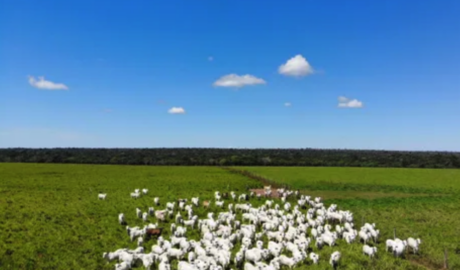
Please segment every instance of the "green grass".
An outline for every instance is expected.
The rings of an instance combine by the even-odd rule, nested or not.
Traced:
[[[221,169],[212,167],[164,167],[85,165],[31,164],[0,164],[0,269],[113,269],[113,264],[107,264],[102,258],[102,252],[125,247],[134,248],[136,244],[130,242],[123,226],[118,225],[118,214],[123,211],[130,226],[142,226],[143,222],[135,217],[135,208],[139,207],[144,211],[153,204],[152,197],[159,196],[163,202],[200,195],[200,200],[211,199],[215,190],[225,191],[234,190],[240,193],[249,188],[262,187],[261,183]],[[355,214],[355,219],[359,226],[362,216],[366,216],[366,221],[375,222],[382,233],[382,240],[390,237],[395,226],[399,237],[415,236],[422,238],[421,254],[397,261],[384,251],[383,244],[379,245],[378,259],[373,261],[363,256],[359,243],[349,246],[340,241],[336,248],[324,248],[320,253],[320,266],[301,266],[310,269],[331,269],[327,262],[332,250],[340,250],[343,254],[342,269],[425,269],[414,262],[425,265],[432,269],[441,266],[443,248],[448,248],[451,269],[460,269],[459,255],[454,252],[460,250],[460,171],[444,170],[365,169],[359,168],[243,168],[265,176],[271,179],[303,190],[307,193],[324,197],[327,204],[337,203],[341,209],[351,209]],[[149,188],[149,194],[137,200],[131,199],[129,195],[135,188]],[[107,201],[99,201],[96,196],[100,192],[107,192]],[[205,216],[205,211],[201,208],[196,213],[201,217]],[[166,234],[169,234],[169,224],[164,224]],[[189,236],[196,239],[197,233],[192,231]],[[153,240],[144,245],[148,249],[153,244]],[[256,206],[260,201],[252,201]],[[151,218],[152,224],[157,221]]]
[[[460,269],[460,170],[372,168],[286,167],[238,167],[238,169],[247,171],[266,178],[281,185],[287,185],[294,189],[300,189],[304,193],[325,198],[327,203],[337,203],[341,209],[350,209],[354,214],[356,223],[360,225],[364,216],[366,222],[375,222],[382,233],[382,240],[393,237],[393,228],[396,228],[397,236],[401,238],[418,237],[422,239],[420,256],[410,256],[411,260],[421,263],[431,268],[440,268],[443,264],[443,255],[444,249],[448,249],[450,269]],[[379,251],[384,251],[383,243],[378,246]]]
[[[258,183],[236,175],[232,175],[218,168],[194,167],[165,167],[81,165],[25,164],[0,164],[0,269],[113,269],[113,265],[107,266],[102,259],[102,253],[124,247],[134,248],[136,243],[130,243],[125,228],[118,224],[118,214],[123,211],[130,226],[138,225],[143,226],[143,222],[135,217],[135,208],[140,207],[145,212],[148,206],[153,206],[153,196],[159,196],[163,201],[200,195],[200,199],[211,198],[215,190],[232,189],[242,191],[249,185],[257,186]],[[131,199],[129,194],[136,188],[149,188],[149,194],[137,200]],[[98,201],[97,196],[100,191],[108,193],[106,201]]]
[[[264,176],[268,178],[273,179],[282,184],[289,184],[292,188],[318,190],[331,190],[376,191],[394,191],[408,193],[460,193],[460,170],[450,169],[415,169],[393,168],[376,168],[322,167],[238,167],[238,168]]]

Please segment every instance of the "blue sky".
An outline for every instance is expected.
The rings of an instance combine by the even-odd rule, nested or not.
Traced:
[[[241,1],[192,0],[170,1],[69,0],[65,1],[0,0],[0,147],[146,147],[341,148],[407,150],[460,150],[460,0],[384,1]]]

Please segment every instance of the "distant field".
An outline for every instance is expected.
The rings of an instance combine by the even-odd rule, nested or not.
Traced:
[[[369,168],[296,167],[235,167],[267,178],[281,185],[288,185],[294,189],[301,189],[304,193],[325,198],[328,203],[336,203],[344,208],[352,210],[358,223],[364,217],[366,221],[375,221],[383,234],[382,240],[393,236],[393,228],[397,229],[397,236],[404,238],[415,235],[422,239],[422,256],[412,258],[432,269],[443,265],[443,251],[447,248],[450,255],[449,259],[450,269],[460,269],[460,170],[434,169]],[[383,244],[380,250],[384,250]]]
[[[418,193],[439,193],[460,194],[460,170],[454,169],[416,169],[394,168],[362,168],[340,167],[235,167],[237,168],[252,172],[275,180],[281,184],[287,184],[294,188],[312,190],[337,190],[391,192]]]
[[[14,164],[0,163],[0,269],[113,269],[113,263],[109,265],[102,258],[102,252],[115,250],[122,247],[134,248],[137,244],[129,242],[125,229],[117,223],[118,213],[124,212],[130,226],[143,226],[143,222],[135,217],[135,208],[140,207],[145,211],[148,206],[153,206],[152,198],[157,195],[164,202],[186,197],[198,196],[202,199],[211,199],[215,190],[225,192],[231,190],[241,193],[248,188],[262,187],[262,183],[215,167],[169,167],[90,165],[28,164]],[[381,242],[378,247],[378,260],[372,261],[361,254],[360,244],[348,246],[340,242],[338,248],[343,254],[342,269],[438,269],[442,265],[444,248],[448,248],[451,269],[460,269],[460,235],[460,171],[449,170],[372,169],[350,168],[291,168],[249,167],[244,169],[267,177],[274,181],[298,188],[306,193],[325,197],[327,205],[334,202],[342,209],[351,209],[355,214],[355,222],[359,227],[363,216],[367,222],[375,222],[382,233]],[[394,226],[400,238],[412,236],[422,238],[421,254],[402,260],[394,260],[390,254],[384,252],[384,240],[392,236]],[[319,266],[304,266],[295,269],[331,269],[326,260],[332,249],[326,248],[320,252],[321,262]],[[149,194],[136,201],[128,195],[136,188],[149,188]],[[99,192],[107,192],[107,201],[96,200]],[[196,212],[201,219],[206,213],[201,209]],[[145,243],[146,251],[155,242]],[[254,206],[261,203],[253,199]],[[192,232],[192,237],[196,237],[196,232]],[[212,207],[212,211],[220,211]]]

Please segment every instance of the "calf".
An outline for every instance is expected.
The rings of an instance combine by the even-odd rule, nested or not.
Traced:
[[[210,201],[204,201],[203,203],[203,207],[208,208],[210,203],[208,202]]]

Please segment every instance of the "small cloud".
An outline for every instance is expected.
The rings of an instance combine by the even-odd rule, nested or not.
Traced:
[[[363,103],[360,101],[356,99],[351,99],[341,96],[339,96],[338,99],[338,107],[341,108],[361,108],[363,107]]]
[[[284,102],[284,106],[289,107],[292,105],[290,102],[286,102],[285,104]]]
[[[279,73],[286,76],[299,77],[308,75],[314,73],[314,71],[312,67],[308,62],[303,56],[299,54],[289,59],[286,63],[281,65],[278,70]]]
[[[42,76],[40,76],[39,75],[38,80],[34,77],[33,76],[29,76],[29,84],[34,87],[39,89],[48,90],[68,90],[68,87],[65,85],[61,83],[55,83],[50,81],[44,80],[46,79]]]
[[[339,96],[338,99],[339,103],[345,103],[349,101],[349,99],[345,97],[341,96]]]
[[[215,59],[211,56],[209,56],[208,59],[208,61],[213,61]]]
[[[185,110],[181,107],[173,107],[169,109],[168,112],[170,114],[185,114]]]
[[[267,84],[266,83],[263,79],[255,77],[255,76],[247,74],[245,75],[229,74],[224,76],[223,76],[216,81],[215,81],[213,85],[219,87],[233,87],[240,88],[244,86],[263,84]]]

